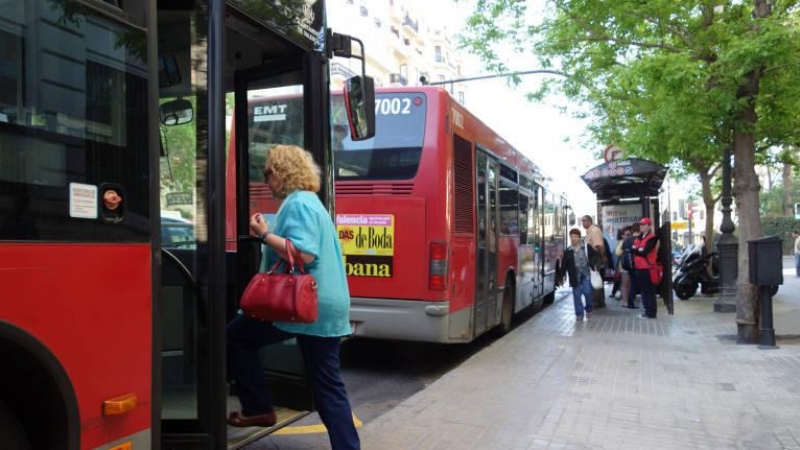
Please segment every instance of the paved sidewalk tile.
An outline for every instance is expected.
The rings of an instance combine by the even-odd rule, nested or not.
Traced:
[[[735,313],[713,313],[713,298],[697,296],[687,301],[675,300],[675,316],[669,316],[661,303],[656,320],[637,319],[638,311],[622,308],[615,299],[607,300],[608,308],[596,311],[591,321],[575,322],[570,296],[556,302],[425,389],[360,429],[364,450],[409,449],[747,449],[800,449],[800,281],[792,271],[784,271],[785,283],[774,299],[775,325],[779,349],[762,351],[754,345],[736,345]]]

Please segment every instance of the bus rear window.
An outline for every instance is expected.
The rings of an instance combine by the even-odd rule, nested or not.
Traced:
[[[268,151],[278,144],[304,146],[304,109],[301,85],[295,86],[257,90],[258,96],[250,99],[248,109],[250,153],[249,179],[251,183],[264,182],[263,170],[265,166]],[[292,91],[293,95],[287,97],[286,92]]]
[[[333,115],[334,119],[332,140],[337,180],[388,180],[413,178],[418,170],[425,130],[426,98],[423,93],[376,93],[376,134],[374,138],[357,142],[350,140],[346,116],[344,113],[343,100],[340,95],[333,98]]]

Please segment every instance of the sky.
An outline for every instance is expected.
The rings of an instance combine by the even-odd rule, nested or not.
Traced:
[[[602,148],[580,146],[588,122],[573,118],[570,112],[563,112],[558,106],[568,106],[568,110],[576,111],[579,107],[563,97],[552,97],[541,103],[528,101],[525,97],[527,93],[535,91],[546,78],[543,74],[522,75],[520,85],[513,87],[503,78],[466,82],[465,103],[468,109],[540,167],[553,180],[551,186],[556,192],[565,192],[576,215],[596,214],[595,197],[579,176],[603,161],[594,157]],[[472,0],[416,0],[422,2],[426,16],[448,19],[449,30],[463,30],[465,18],[472,12]],[[464,50],[459,50],[462,61],[462,76],[466,78],[486,74],[479,61]],[[518,71],[539,69],[533,56],[516,55],[514,60],[506,61],[506,65]],[[544,0],[528,0],[529,12],[535,14],[544,7]]]

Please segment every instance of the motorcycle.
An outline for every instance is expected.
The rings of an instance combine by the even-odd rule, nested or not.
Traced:
[[[703,294],[714,294],[719,292],[720,284],[718,262],[718,256],[717,252],[704,253],[704,245],[702,244],[687,246],[677,261],[673,278],[673,289],[677,297],[682,300],[690,299],[696,292],[699,285]],[[773,296],[779,291],[779,285],[770,286],[769,295]],[[710,274],[707,268],[711,265]]]
[[[704,294],[711,294],[719,292],[719,279],[718,266],[717,262],[718,258],[716,252],[706,253],[703,252],[704,246],[700,245],[693,245],[686,248],[678,260],[677,265],[673,279],[673,289],[677,297],[682,300],[686,300],[696,293],[698,286],[701,286],[701,292]],[[712,269],[710,274],[708,269],[709,265]]]

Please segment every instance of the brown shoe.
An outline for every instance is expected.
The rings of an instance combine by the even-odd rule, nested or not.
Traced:
[[[227,419],[227,424],[234,427],[262,427],[266,428],[274,426],[277,421],[276,414],[272,412],[254,416],[247,417],[238,412],[231,412]]]

